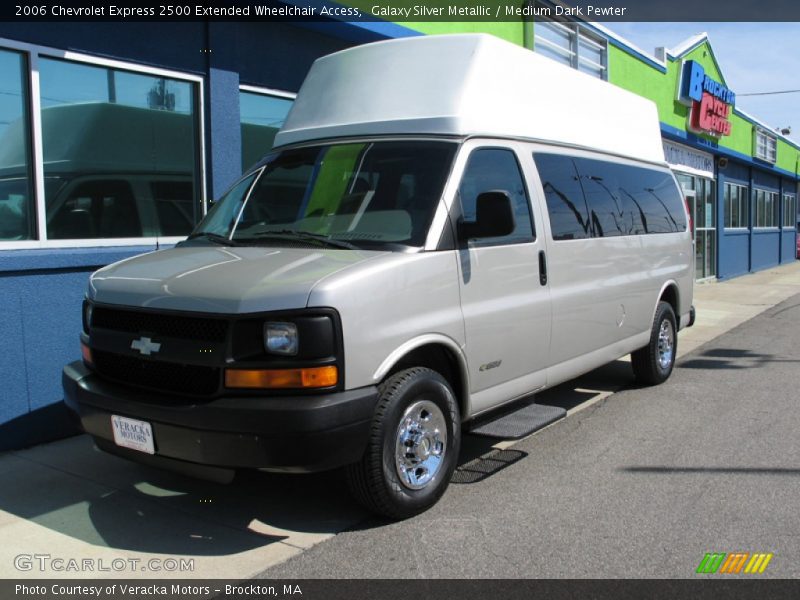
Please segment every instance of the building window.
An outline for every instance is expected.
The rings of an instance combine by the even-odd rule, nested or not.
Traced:
[[[204,213],[204,179],[201,131],[203,77],[7,40],[0,40],[0,233],[0,249],[38,248],[98,245],[97,239],[110,246],[133,245],[186,236]]]
[[[29,240],[35,238],[36,215],[34,202],[30,145],[31,129],[27,88],[27,62],[24,55],[20,53],[0,50],[0,240],[5,241]]]
[[[782,223],[783,227],[794,228],[796,223],[797,213],[796,196],[792,194],[783,194],[783,221]]]
[[[725,182],[724,189],[724,224],[725,228],[745,228],[749,227],[749,212],[748,191],[748,187]]]
[[[273,147],[275,135],[283,124],[293,103],[293,94],[286,94],[276,95],[272,93],[255,92],[249,89],[240,91],[240,112],[242,155],[242,169],[245,170],[257,162]]]
[[[777,151],[777,138],[766,131],[755,127],[754,132],[754,157],[772,163],[776,163]]]
[[[592,33],[587,29],[575,23],[569,22],[547,21],[535,21],[534,28],[534,51],[542,55],[601,79],[607,79],[607,43],[605,39]]]
[[[761,189],[754,189],[755,207],[755,227],[762,228],[772,228],[778,226],[779,218],[778,213],[779,209],[778,198],[778,194]]]
[[[199,205],[196,189],[197,171],[196,92],[194,83],[169,78],[43,57],[39,62],[47,238],[52,239],[105,239],[187,235],[198,218],[193,209]]]

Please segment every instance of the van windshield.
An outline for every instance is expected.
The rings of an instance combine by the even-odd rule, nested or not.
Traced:
[[[320,245],[338,248],[364,248],[387,249],[423,246],[431,220],[442,193],[457,147],[456,142],[436,141],[379,141],[313,146],[281,151],[270,154],[255,171],[241,179],[213,207],[189,237],[236,245]]]

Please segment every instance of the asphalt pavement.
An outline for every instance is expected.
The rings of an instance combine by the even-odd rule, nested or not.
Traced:
[[[800,577],[800,393],[800,295],[796,295],[682,357],[669,381],[659,387],[636,388],[625,365],[616,362],[592,374],[595,380],[614,380],[625,387],[533,436],[501,450],[487,448],[484,457],[465,463],[442,501],[420,517],[394,524],[372,518],[261,574],[266,578],[594,578],[619,577],[692,578],[706,552],[768,552],[774,555],[762,577]],[[539,403],[564,401],[558,391],[539,396]],[[468,472],[489,473],[487,477],[471,477]],[[475,450],[475,438],[466,443]]]

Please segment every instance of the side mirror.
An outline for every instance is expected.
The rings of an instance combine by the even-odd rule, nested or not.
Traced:
[[[459,239],[465,240],[479,238],[498,237],[508,235],[514,231],[515,223],[511,200],[507,192],[496,190],[480,193],[476,200],[476,217],[475,221],[468,222],[460,220],[458,224]]]

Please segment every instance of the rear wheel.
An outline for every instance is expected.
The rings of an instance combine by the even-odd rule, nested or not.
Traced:
[[[446,489],[456,465],[460,446],[460,417],[457,401],[447,381],[438,373],[428,368],[417,367],[401,371],[391,376],[379,387],[380,397],[375,412],[367,448],[361,461],[347,468],[347,481],[352,494],[360,503],[373,512],[390,518],[401,519],[421,513],[437,502]]]
[[[658,305],[652,326],[650,340],[648,345],[632,353],[631,360],[634,374],[638,382],[648,385],[656,385],[665,381],[670,375],[674,366],[677,349],[677,331],[675,314],[670,304],[662,301]]]

